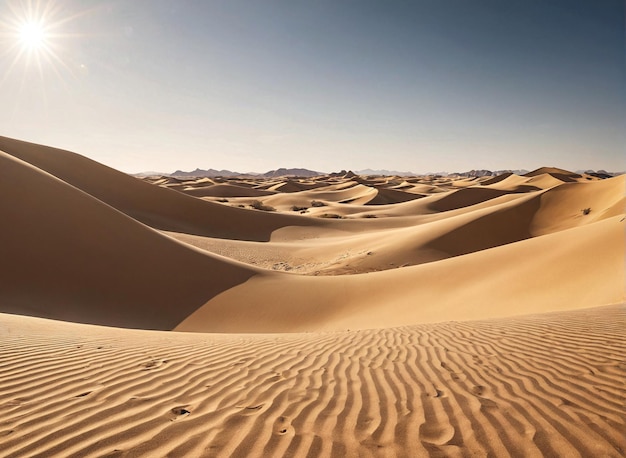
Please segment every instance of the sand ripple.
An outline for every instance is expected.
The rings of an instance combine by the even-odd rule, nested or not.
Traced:
[[[531,316],[516,319],[450,323],[334,333],[266,335],[207,335],[124,330],[56,322],[9,315],[0,315],[0,449],[4,457],[61,456],[564,456],[623,456],[626,446],[623,432],[626,425],[625,390],[626,310],[623,305]]]

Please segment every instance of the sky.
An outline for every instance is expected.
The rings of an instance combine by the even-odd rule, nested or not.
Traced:
[[[301,167],[325,172],[371,168],[418,172],[519,169],[555,166],[571,170],[587,169],[626,170],[626,75],[623,0],[245,0],[91,0],[27,1],[5,0],[0,6],[0,135],[68,149],[125,172],[189,170],[207,168],[262,172],[280,167]],[[24,34],[23,23],[39,23]]]

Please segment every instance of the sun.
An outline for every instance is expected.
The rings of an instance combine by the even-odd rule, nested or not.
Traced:
[[[31,81],[34,76],[38,75],[42,83],[54,78],[66,85],[66,78],[75,78],[85,74],[85,64],[77,61],[71,52],[78,39],[89,35],[77,33],[80,29],[77,22],[88,15],[97,14],[100,7],[72,9],[66,3],[80,3],[58,0],[0,0],[0,94],[4,90],[4,86],[10,84],[18,84],[20,90],[27,88],[26,81]]]
[[[19,41],[24,48],[28,50],[37,50],[45,46],[46,36],[45,28],[42,22],[30,21],[21,25],[19,29]]]

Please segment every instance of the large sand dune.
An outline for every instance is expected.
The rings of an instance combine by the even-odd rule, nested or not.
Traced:
[[[293,215],[277,215],[270,217],[264,214],[245,212],[238,208],[223,206],[191,197],[179,192],[174,192],[165,187],[155,187],[84,157],[71,152],[0,137],[0,150],[26,162],[62,180],[141,222],[159,229],[178,231],[210,236],[249,240],[267,240],[272,231],[283,226],[304,224],[301,219]]]
[[[0,137],[0,280],[0,449],[2,456],[507,456],[622,456],[625,450],[624,329],[626,177],[603,178],[544,167],[522,176],[511,174],[482,178],[413,177],[361,177],[351,173],[309,177],[134,178],[71,152]]]
[[[0,292],[1,310],[8,312],[111,325],[141,328],[170,329],[209,298],[249,278],[253,272],[246,266],[192,249],[175,241],[138,222],[87,194],[48,174],[0,151],[0,211],[4,220],[0,233],[3,243],[1,273],[3,286]]]

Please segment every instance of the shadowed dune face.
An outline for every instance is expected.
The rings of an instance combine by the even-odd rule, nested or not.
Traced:
[[[381,188],[380,187],[376,190],[378,191],[376,197],[366,203],[366,205],[383,205],[394,204],[414,200],[422,197],[421,195],[402,191],[401,190]]]
[[[220,197],[224,198],[231,197],[255,197],[272,195],[276,192],[250,188],[252,187],[244,187],[240,185],[228,184],[216,184],[205,186],[191,186],[186,182],[183,189],[177,189],[186,194],[196,197]]]
[[[428,244],[433,248],[446,253],[451,256],[458,256],[521,241],[530,238],[532,234],[529,226],[540,207],[540,202],[538,198],[531,198],[513,206],[506,206],[486,212],[481,216],[472,220],[461,226],[446,232]]]
[[[253,274],[252,270],[189,248],[170,239],[141,224],[85,193],[7,154],[0,152],[0,212],[5,222],[0,229],[0,236],[2,240],[0,274],[3,284],[0,294],[1,311],[74,321],[150,329],[170,329],[214,295],[247,279]]]
[[[480,203],[505,195],[511,193],[510,191],[486,188],[467,188],[460,190],[454,191],[440,198],[429,203],[429,207],[432,211],[443,212],[471,206]]]

